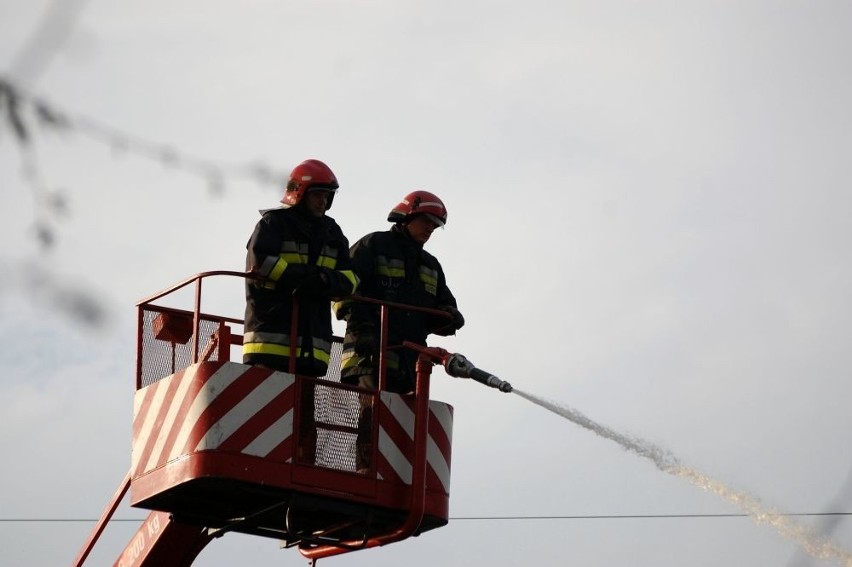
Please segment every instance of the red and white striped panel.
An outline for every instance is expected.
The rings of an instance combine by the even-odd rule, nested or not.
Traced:
[[[414,455],[413,444],[415,416],[413,406],[413,400],[394,394],[382,392],[381,397],[382,411],[379,425],[378,458],[377,467],[380,480],[390,480],[411,484],[413,467],[412,462]],[[449,496],[453,408],[447,404],[432,400],[429,404],[429,422],[427,444],[427,470],[426,483],[427,489],[438,491]]]
[[[293,435],[294,377],[288,374],[231,362],[207,362],[194,365],[137,391],[134,400],[134,414],[131,479],[160,467],[184,454],[213,449],[236,452],[280,461],[289,459],[293,452]]]

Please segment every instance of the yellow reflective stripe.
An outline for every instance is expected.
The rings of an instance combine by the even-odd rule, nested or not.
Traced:
[[[277,280],[286,266],[286,261],[276,256],[266,256],[257,271],[262,275],[270,279]]]
[[[384,276],[403,278],[405,275],[405,266],[403,260],[393,259],[389,259],[383,255],[379,255],[376,257],[377,271],[378,274]]]
[[[265,354],[286,357],[290,357],[290,347],[285,345],[281,345],[269,343],[249,343],[243,345],[243,354]],[[328,365],[330,358],[330,354],[318,348],[313,348],[313,358],[322,362]],[[301,358],[302,348],[296,348],[296,356]]]
[[[404,278],[405,274],[404,268],[395,268],[388,266],[377,266],[377,272],[379,275],[391,277]]]
[[[278,281],[289,263],[283,258],[279,258],[275,263],[269,273],[268,277],[274,281]]]
[[[336,262],[336,258],[325,256],[320,256],[317,261],[317,266],[334,269]]]
[[[305,264],[307,263],[307,255],[301,255],[297,253],[291,253],[283,252],[279,254],[280,258],[288,263]]]
[[[437,286],[438,280],[438,271],[421,265],[419,276],[424,283],[432,285]]]
[[[317,263],[318,266],[332,269],[336,268],[338,253],[338,249],[327,244],[321,249]]]
[[[419,276],[424,285],[426,292],[436,296],[437,293],[438,275],[438,271],[421,265]]]
[[[289,240],[282,242],[279,257],[288,263],[307,263],[308,255],[308,245],[305,243],[298,243],[292,240]]]
[[[348,358],[342,359],[341,364],[341,371],[345,371],[351,369],[361,367],[372,368],[372,364],[365,358],[356,355],[352,355]],[[387,360],[386,367],[392,370],[399,370],[399,365],[398,361]]]
[[[356,290],[360,282],[360,280],[353,270],[342,270],[338,273],[340,273],[346,277],[350,282],[352,286],[352,289],[350,293]]]
[[[243,345],[243,354],[269,354],[288,357],[290,356],[290,346],[279,345],[268,343],[247,343]],[[298,353],[299,349],[297,349],[297,355]]]
[[[249,331],[244,334],[244,344],[255,343],[259,344],[264,343],[276,344],[285,346],[289,346],[290,341],[289,334],[263,331]],[[319,337],[313,337],[312,340],[316,348],[330,353],[331,347],[331,342]],[[297,342],[301,344],[303,337],[298,335]]]
[[[361,366],[372,367],[367,358],[357,355],[353,349],[350,349],[343,352],[341,356],[341,370],[349,369]],[[386,351],[386,356],[385,360],[386,364],[386,368],[393,370],[398,370],[400,366],[399,357],[390,351]]]

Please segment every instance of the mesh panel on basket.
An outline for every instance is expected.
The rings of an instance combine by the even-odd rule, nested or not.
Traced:
[[[316,465],[328,468],[351,471],[355,471],[357,430],[360,410],[360,393],[332,385],[317,384],[315,391],[315,417],[317,425],[317,436]]]
[[[375,395],[360,393],[337,385],[340,381],[340,366],[342,351],[342,341],[336,337],[331,348],[330,361],[326,375],[318,381],[314,392],[315,410],[315,419],[317,431],[316,458],[316,465],[339,470],[356,471],[356,448],[357,434],[362,406],[371,406]],[[361,425],[370,430],[369,421]]]
[[[144,310],[142,316],[141,386],[145,387],[191,365],[193,344],[191,334],[185,342],[178,342],[186,338],[162,332],[162,324],[158,324],[158,317],[168,315],[173,323],[192,319],[192,314],[184,311],[152,310]],[[199,322],[199,354],[205,353],[214,337],[220,321],[202,317]],[[217,361],[217,352],[214,348],[207,360]],[[155,334],[157,329],[161,330],[160,336],[166,338],[156,338]]]

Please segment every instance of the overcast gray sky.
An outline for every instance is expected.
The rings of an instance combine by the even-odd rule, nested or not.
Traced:
[[[310,157],[325,160],[342,183],[330,213],[353,241],[367,232],[387,228],[386,213],[408,191],[420,188],[438,193],[449,207],[449,223],[427,246],[442,262],[468,324],[457,336],[433,343],[463,354],[526,392],[581,413],[611,431],[662,447],[681,463],[778,513],[847,515],[793,517],[795,524],[826,530],[836,555],[817,560],[784,531],[739,515],[745,510],[605,438],[518,396],[433,374],[433,397],[455,406],[450,525],[401,543],[324,560],[325,565],[645,565],[657,566],[852,565],[852,379],[852,255],[848,251],[852,227],[852,3],[840,1],[410,1],[102,1],[0,0],[0,74],[17,89],[30,140],[25,153],[0,107],[0,364],[4,389],[0,399],[0,563],[11,567],[70,564],[127,470],[130,460],[136,301],[197,271],[243,268],[245,244],[261,209],[276,205],[281,186],[267,179]],[[298,565],[305,559],[272,540],[231,534],[207,546],[196,565]],[[131,521],[110,524],[89,565],[111,565],[137,526]],[[31,104],[36,97],[71,122],[63,130],[36,123]],[[241,316],[243,299],[238,287],[216,297],[226,315]],[[117,518],[142,518],[145,512],[123,505]]]

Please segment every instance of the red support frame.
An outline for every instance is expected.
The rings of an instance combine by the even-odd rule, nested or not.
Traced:
[[[433,360],[422,352],[417,361],[417,375],[415,393],[416,399],[415,404],[414,455],[408,514],[406,520],[395,530],[389,533],[364,540],[348,541],[314,547],[299,547],[300,553],[315,564],[318,559],[337,555],[361,549],[376,547],[403,540],[413,535],[422,522],[425,508],[426,466],[427,448],[427,436],[429,417],[429,400],[430,378]]]
[[[130,485],[130,473],[128,472],[114,494],[89,536],[86,542],[73,563],[73,567],[81,567],[93,548],[117,508],[127,492]]]

